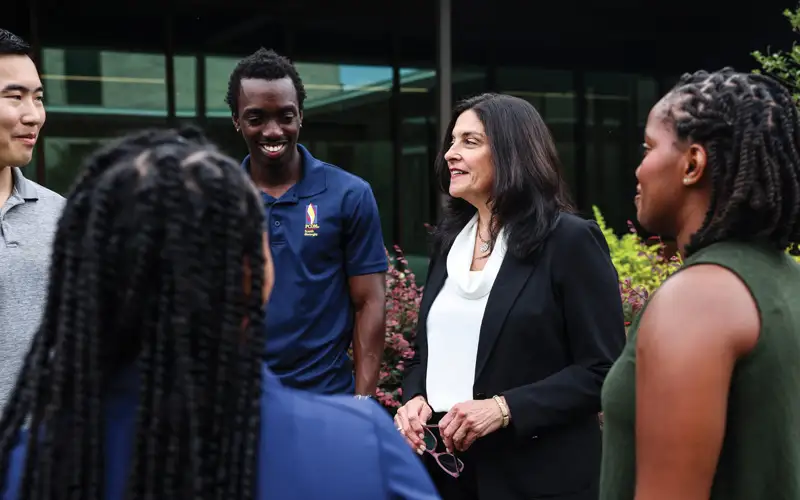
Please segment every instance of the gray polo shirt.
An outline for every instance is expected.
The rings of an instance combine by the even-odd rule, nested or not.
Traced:
[[[12,172],[14,184],[12,194],[0,209],[0,410],[5,406],[28,351],[32,337],[38,328],[46,300],[50,265],[51,247],[57,223],[64,205],[63,197],[25,178],[19,168],[13,167]]]

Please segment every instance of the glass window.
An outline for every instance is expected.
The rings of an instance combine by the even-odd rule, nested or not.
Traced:
[[[589,203],[598,205],[610,226],[621,232],[627,230],[627,221],[636,218],[632,201],[635,191],[635,171],[641,160],[641,145],[648,114],[659,98],[658,83],[654,78],[628,74],[589,73],[586,78],[587,122],[586,126],[587,148],[587,176],[586,183]]]
[[[108,141],[109,139],[98,137],[46,137],[45,144],[46,170],[45,174],[48,188],[63,195],[67,193],[80,172],[86,157]]]
[[[608,73],[587,73],[586,78],[587,130],[587,175],[586,184],[589,204],[598,206],[603,213],[609,225],[617,231],[626,231],[627,221],[634,216],[633,199],[636,184],[634,172],[640,161],[640,113],[638,109],[643,103],[639,103],[638,92],[640,79],[637,75]]]
[[[208,117],[226,118],[230,124],[231,113],[225,101],[227,90],[229,77],[232,72],[241,58],[237,57],[229,57],[209,56],[205,58],[206,72],[205,78],[206,84],[206,109]]]
[[[176,115],[179,117],[194,117],[197,115],[196,104],[196,79],[197,65],[195,56],[174,56],[174,63],[176,102]]]
[[[436,116],[436,71],[432,68],[400,68],[399,124],[400,157],[397,167],[399,171],[397,191],[399,197],[401,227],[399,241],[413,271],[419,275],[417,279],[423,279],[427,268],[428,246],[429,239],[426,224],[436,224],[438,192],[434,182],[433,165],[440,141]]]
[[[44,142],[37,147],[44,147],[45,178],[39,181],[50,189],[63,194],[67,192],[82,168],[86,157],[98,147],[113,139],[136,130],[155,127],[162,127],[166,125],[165,117],[157,118],[127,115],[118,115],[98,116],[94,115],[54,113],[49,115],[45,127]]]
[[[553,135],[562,165],[562,174],[569,186],[573,196],[575,195],[575,182],[580,180],[575,178],[576,139],[575,138],[576,112],[573,76],[571,72],[525,68],[500,67],[497,71],[497,85],[501,93],[513,95],[528,100],[539,112]]]
[[[206,130],[210,138],[219,146],[222,151],[236,159],[242,159],[248,152],[241,136],[235,132],[231,119],[231,113],[225,101],[229,77],[238,62],[241,58],[237,57],[207,56],[205,60],[205,87],[206,115],[210,118],[206,123]]]
[[[657,82],[654,78],[646,77],[641,77],[638,79],[637,98],[637,114],[640,136],[643,136],[644,130],[650,110],[660,98]]]
[[[107,115],[118,114],[149,116],[165,116],[167,104],[166,95],[165,55],[161,54],[136,53],[82,49],[44,48],[43,53],[43,78],[46,89],[45,97],[48,111]]]
[[[478,95],[487,91],[487,75],[485,69],[470,67],[456,68],[453,71],[453,80],[452,95],[454,104],[461,100]]]
[[[392,83],[392,68],[387,66],[367,66],[311,63],[297,63],[296,67],[305,85],[307,96],[304,107],[304,125],[301,140],[316,157],[329,162],[357,175],[370,183],[378,204],[381,219],[383,236],[387,246],[391,248],[394,238],[394,185],[390,103]]]

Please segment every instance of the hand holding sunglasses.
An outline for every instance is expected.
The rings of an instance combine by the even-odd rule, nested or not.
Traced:
[[[399,409],[394,417],[395,425],[412,448],[420,455],[425,452],[424,443],[424,434],[423,425],[431,418],[432,412],[430,407],[423,396],[416,396]]]
[[[464,467],[463,462],[456,457],[454,453],[446,451],[440,452],[436,450],[438,443],[435,433],[438,432],[439,425],[424,425],[424,440],[425,452],[429,453],[435,460],[441,469],[454,478],[458,478]]]
[[[510,420],[510,413],[503,397],[495,397],[487,400],[471,400],[456,404],[450,410],[441,420],[438,425],[441,430],[440,435],[447,449],[465,451],[478,439],[507,426]]]

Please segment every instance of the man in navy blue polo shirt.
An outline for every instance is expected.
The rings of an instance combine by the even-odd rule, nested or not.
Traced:
[[[359,398],[374,395],[384,346],[385,296],[385,273],[388,267],[376,201],[368,183],[356,176],[313,157],[298,141],[303,118],[304,86],[293,64],[286,58],[263,48],[239,62],[230,77],[226,101],[230,107],[235,128],[243,137],[250,153],[242,163],[261,192],[267,210],[267,227],[276,273],[275,290],[267,306],[266,321],[267,335],[266,358],[269,366],[285,385],[318,393],[355,393]],[[347,351],[352,341],[354,350],[355,376]]]

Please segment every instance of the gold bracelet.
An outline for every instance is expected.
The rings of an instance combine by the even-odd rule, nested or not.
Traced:
[[[509,423],[509,413],[506,405],[500,397],[496,395],[492,397],[496,403],[499,407],[501,411],[503,423],[502,421],[502,428],[506,428]]]

